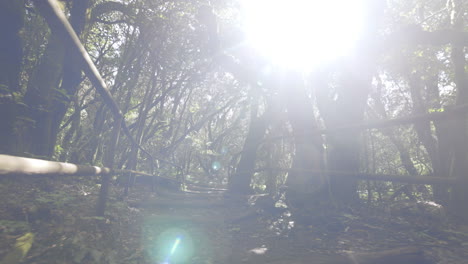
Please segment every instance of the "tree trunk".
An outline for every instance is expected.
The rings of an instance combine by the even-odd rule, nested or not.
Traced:
[[[76,95],[77,89],[82,80],[81,75],[81,69],[82,67],[79,61],[80,54],[74,50],[71,45],[65,45],[65,53],[63,63],[63,75],[60,91],[54,91],[54,102],[51,107],[51,130],[50,140],[55,146],[61,123],[70,105],[72,98]],[[70,22],[77,35],[80,36],[85,26],[86,20],[86,13],[89,0],[74,0],[72,3]]]
[[[294,141],[295,151],[292,163],[292,171],[288,173],[286,184],[288,186],[287,195],[288,203],[297,208],[302,208],[306,204],[311,204],[311,199],[314,195],[318,195],[327,190],[327,181],[325,176],[320,172],[323,167],[323,144],[321,134],[319,133],[313,111],[312,103],[306,92],[304,81],[300,74],[291,72],[287,74],[281,83],[284,87],[281,87],[283,93],[288,93],[284,95],[286,105],[288,118],[291,125]],[[317,171],[317,173],[304,172],[307,170]]]
[[[451,203],[454,213],[458,214],[468,220],[468,210],[467,206],[468,202],[468,194],[467,190],[468,176],[468,132],[467,128],[468,124],[468,116],[464,114],[463,119],[457,121],[455,125],[455,129],[451,131],[454,142],[454,150],[453,148],[454,158],[451,170],[454,177],[458,177],[466,180],[467,183],[454,186],[452,192]],[[465,69],[466,65],[465,55],[463,47],[454,46],[452,48],[452,61],[454,66],[455,76],[455,82],[457,90],[457,105],[468,104],[468,76]]]
[[[336,100],[331,97],[326,87],[328,83],[322,81],[322,87],[317,87],[317,104],[326,126],[331,128],[359,123],[363,121],[366,104],[370,83],[370,78],[359,78],[356,73],[345,69],[341,73],[335,92],[332,96],[337,98]],[[361,131],[358,129],[349,129],[334,132],[327,135],[327,169],[333,171],[346,171],[352,173],[358,172],[360,167],[360,153]],[[357,200],[357,180],[350,178],[349,179],[343,178],[339,179],[331,178],[331,190],[334,198],[341,202],[347,203]],[[368,73],[360,73],[364,75],[368,75]]]
[[[450,205],[452,212],[468,220],[468,192],[466,191],[468,188],[468,137],[468,116],[465,114],[461,120],[457,120],[454,131],[452,129],[452,137],[454,141],[454,150],[453,148],[454,157],[451,169],[452,176],[465,180],[463,184],[459,184],[454,186],[451,192],[452,197],[451,198]],[[461,105],[468,103],[468,76],[466,68],[466,55],[464,51],[464,46],[452,44],[452,49],[451,56],[454,72],[454,78],[457,93],[456,104]],[[463,9],[461,7],[463,2],[459,0],[451,1],[453,16],[454,16],[453,25],[454,29],[462,29],[464,23],[462,13],[458,12]]]
[[[29,127],[23,140],[30,147],[25,151],[37,156],[51,157],[54,151],[55,141],[55,137],[52,133],[52,106],[55,102],[54,97],[55,91],[58,87],[61,78],[64,55],[64,50],[63,37],[57,31],[52,30],[47,46],[38,66],[29,80],[28,87],[24,97],[25,102],[29,108],[29,116],[32,122]]]
[[[115,150],[119,140],[121,127],[122,125],[123,119],[119,118],[114,121],[114,127],[112,132],[112,136],[108,144],[105,155],[104,160],[104,165],[112,170],[114,168]],[[110,184],[111,174],[106,174],[101,177],[101,185],[96,211],[97,216],[104,216],[108,195]]]
[[[340,76],[336,84],[334,98],[328,98],[328,100],[321,100],[328,96],[322,91],[321,98],[317,98],[317,103],[321,114],[327,127],[344,126],[363,122],[365,109],[367,104],[367,99],[375,69],[375,59],[377,52],[375,45],[378,32],[386,5],[384,0],[367,0],[366,3],[367,8],[363,18],[366,23],[359,41],[354,55],[342,61],[338,69],[334,69]],[[358,172],[360,167],[361,133],[360,129],[350,129],[346,131],[341,131],[331,134],[327,137],[328,157],[327,163],[329,170],[333,170],[353,172]],[[331,189],[333,196],[343,203],[348,203],[357,200],[357,181],[350,179],[341,179],[338,181],[332,179],[331,184]],[[318,92],[325,87],[317,87]]]
[[[23,141],[28,143],[29,148],[25,150],[33,155],[50,157],[54,154],[54,150],[60,125],[67,110],[72,96],[76,93],[76,88],[81,80],[81,64],[77,62],[80,54],[74,51],[72,45],[65,45],[64,41],[66,32],[59,29],[59,23],[49,9],[45,8],[38,2],[36,5],[38,9],[46,19],[51,30],[51,34],[45,51],[38,65],[29,81],[27,90],[24,97],[25,102],[28,106],[30,111],[29,116],[32,122],[28,129]],[[80,34],[85,24],[86,11],[88,1],[74,0],[71,12],[71,21],[78,35]]]
[[[155,88],[149,85],[145,92],[144,100],[141,105],[139,109],[139,114],[136,122],[136,126],[137,132],[135,137],[135,141],[139,144],[141,144],[142,140],[143,133],[146,122],[146,118],[151,107],[151,101],[154,95]],[[127,169],[132,170],[136,170],[138,162],[139,147],[132,143],[130,153],[128,160],[128,164]],[[128,181],[125,190],[125,196],[128,195],[129,187],[133,186],[133,183],[135,179],[134,176],[130,174],[128,177]]]
[[[253,102],[251,112],[249,128],[243,147],[240,159],[236,169],[235,174],[230,176],[228,186],[229,192],[236,194],[250,194],[252,191],[250,186],[254,171],[257,158],[257,150],[266,132],[267,124],[265,115],[257,118],[257,102]]]
[[[11,154],[19,154],[21,151],[20,146],[15,129],[22,109],[21,105],[17,103],[20,90],[19,76],[20,76],[22,56],[22,46],[21,39],[19,35],[20,31],[23,26],[24,12],[24,1],[16,0],[4,0],[0,2],[0,35],[2,39],[0,42],[0,113],[3,113],[0,128],[0,153]]]
[[[433,122],[437,137],[437,141],[434,137],[431,130],[431,123],[428,121],[419,121],[414,123],[414,128],[420,141],[423,145],[427,152],[431,161],[433,174],[443,177],[449,177],[450,173],[450,164],[453,157],[453,144],[450,134],[454,124],[452,120],[434,120]],[[441,108],[437,79],[430,78],[425,80],[415,73],[408,76],[410,88],[411,96],[413,103],[413,114],[423,114],[427,112],[428,108],[439,109]],[[447,205],[449,198],[449,186],[441,184],[433,186],[433,191],[434,199],[439,203]],[[424,97],[422,94],[424,83],[428,90],[428,98],[431,105],[428,106],[424,105]]]

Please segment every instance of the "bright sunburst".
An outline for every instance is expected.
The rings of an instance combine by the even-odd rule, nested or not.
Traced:
[[[321,64],[347,54],[353,47],[363,26],[363,0],[243,0],[242,6],[245,13],[245,29],[249,43],[263,55],[277,65],[285,67],[303,70],[309,70]]]

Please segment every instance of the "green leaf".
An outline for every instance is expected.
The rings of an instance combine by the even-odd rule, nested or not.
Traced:
[[[20,263],[22,259],[26,256],[30,249],[34,241],[34,239],[35,235],[33,233],[29,232],[24,235],[16,239],[16,242],[14,247],[12,251],[7,254],[2,260],[0,264],[15,264]]]

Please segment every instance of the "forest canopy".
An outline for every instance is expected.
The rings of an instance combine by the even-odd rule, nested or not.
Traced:
[[[402,183],[360,181],[358,175],[387,175],[424,176],[467,181],[468,129],[465,110],[468,103],[467,51],[468,41],[468,2],[461,0],[440,0],[270,1],[203,0],[189,1],[136,0],[105,1],[99,0],[76,0],[58,1],[61,12],[66,16],[107,86],[112,103],[102,96],[86,70],[80,53],[70,43],[59,21],[41,0],[4,0],[0,5],[0,109],[2,116],[0,131],[0,153],[75,163],[142,171],[197,184],[227,187],[231,193],[277,192],[285,185],[291,205],[315,197],[331,196],[345,203],[365,198],[371,201],[381,199],[374,191],[385,189],[387,197],[427,195],[441,203],[466,212],[467,195],[463,185],[453,186],[448,184],[426,185],[418,189]],[[409,122],[394,121],[392,126],[365,126],[367,122],[426,116]],[[123,114],[117,119],[112,104]]]

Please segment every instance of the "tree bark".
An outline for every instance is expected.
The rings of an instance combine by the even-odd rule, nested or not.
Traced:
[[[291,125],[294,141],[295,151],[292,163],[292,171],[288,173],[286,184],[288,187],[286,195],[289,203],[294,207],[298,208],[302,208],[307,204],[312,205],[311,200],[313,196],[322,194],[327,188],[327,178],[320,172],[323,168],[323,143],[321,135],[318,130],[313,110],[312,103],[306,92],[304,81],[300,73],[290,73],[285,74],[284,79],[279,82],[282,86],[281,88],[284,95],[287,111],[288,120]],[[317,173],[310,173],[305,171],[313,169]]]
[[[76,88],[81,80],[81,64],[78,62],[80,54],[70,45],[65,45],[66,33],[61,28],[60,22],[48,8],[42,3],[36,2],[37,8],[46,19],[51,30],[51,35],[46,49],[39,65],[38,65],[29,81],[28,88],[25,94],[24,99],[30,110],[31,123],[23,141],[28,142],[29,148],[25,151],[34,155],[46,157],[50,157],[54,154],[54,150],[60,125],[67,110],[72,97],[76,92]],[[74,0],[71,12],[71,21],[77,34],[80,34],[84,27],[88,0]]]
[[[26,151],[34,155],[44,157],[51,157],[54,151],[55,141],[55,137],[52,133],[52,106],[55,102],[54,95],[60,81],[63,67],[64,49],[63,36],[53,28],[44,54],[29,81],[27,90],[24,96],[24,100],[29,108],[29,115],[31,122],[22,141],[27,143],[29,147]]]
[[[257,116],[258,109],[256,99],[252,104],[251,114],[249,128],[243,147],[239,163],[236,168],[235,174],[230,176],[228,186],[229,192],[236,194],[250,194],[252,191],[250,187],[251,181],[254,174],[255,166],[257,158],[257,152],[259,145],[265,134],[267,126],[265,115],[258,117]]]
[[[18,104],[20,88],[19,78],[22,64],[22,43],[19,35],[20,31],[23,26],[24,14],[24,0],[4,0],[0,2],[0,35],[2,39],[0,42],[0,113],[2,113],[2,120],[0,126],[0,153],[11,154],[17,154],[22,151],[19,146],[21,146],[17,136],[17,128],[18,117],[22,115],[20,110],[24,110],[22,106]]]

